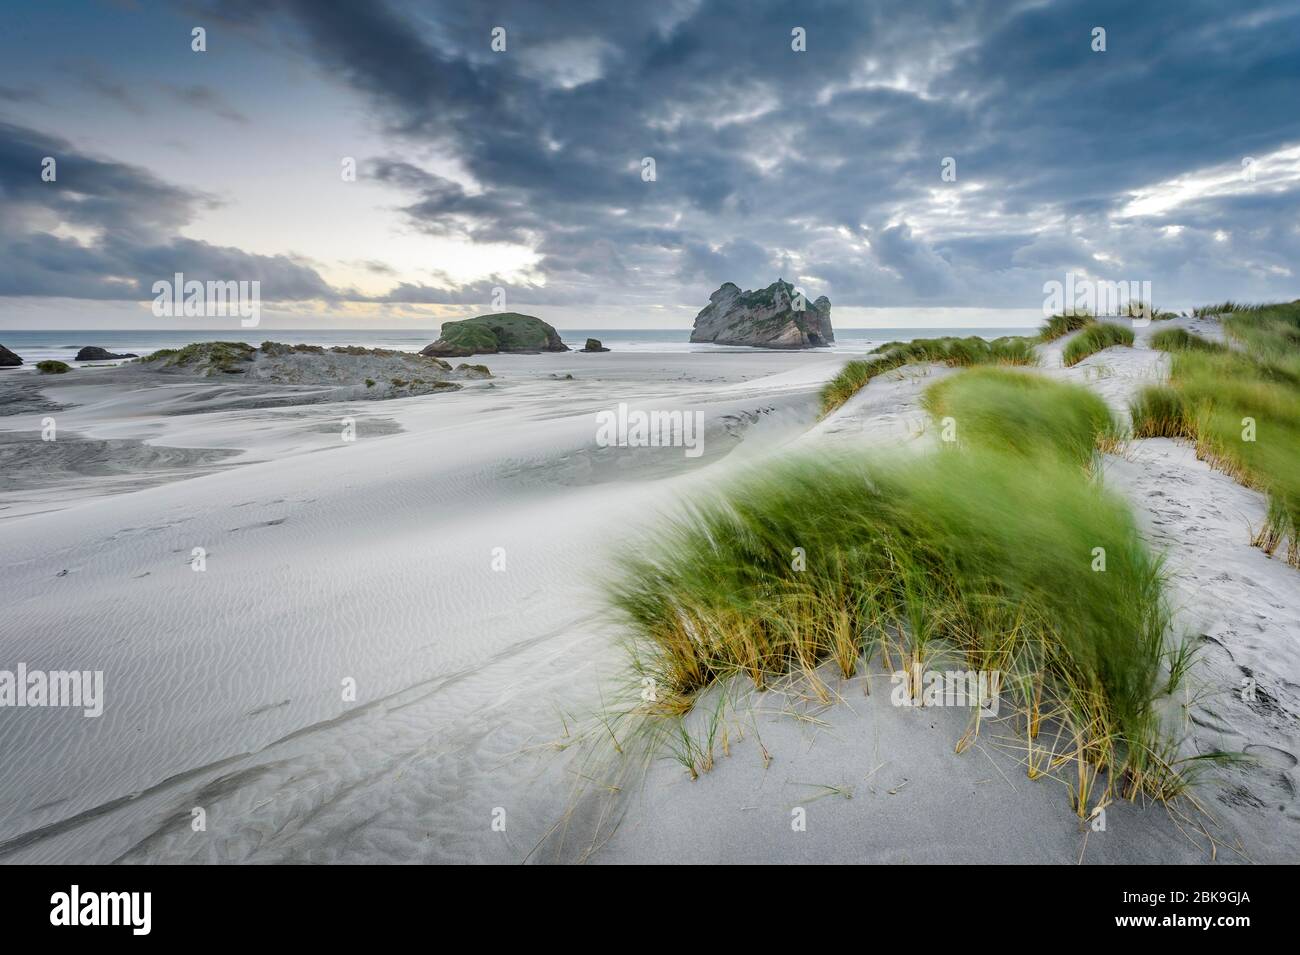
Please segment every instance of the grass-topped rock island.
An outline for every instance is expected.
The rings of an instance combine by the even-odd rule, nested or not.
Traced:
[[[420,354],[432,357],[467,357],[475,354],[561,352],[569,351],[554,328],[537,317],[511,312],[484,315],[461,321],[447,322],[442,325],[439,339],[424,348]]]

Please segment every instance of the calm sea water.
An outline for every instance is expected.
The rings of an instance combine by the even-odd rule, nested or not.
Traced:
[[[176,348],[195,342],[216,340],[243,341],[256,345],[266,340],[327,346],[354,345],[416,352],[438,337],[437,329],[279,329],[261,328],[230,330],[99,330],[65,331],[0,330],[0,342],[29,363],[49,358],[70,362],[79,349],[90,344],[103,347],[113,352],[145,355],[162,348]],[[734,349],[730,347],[688,343],[690,329],[558,329],[563,341],[572,348],[581,348],[588,337],[600,339],[605,346],[617,351],[680,353]],[[863,353],[887,341],[899,341],[948,335],[993,338],[1009,334],[1030,334],[1028,328],[915,328],[836,328],[836,344],[826,351],[838,353]]]

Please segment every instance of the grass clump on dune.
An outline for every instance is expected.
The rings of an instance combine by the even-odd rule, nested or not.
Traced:
[[[1253,308],[1253,306],[1233,302],[1229,300],[1224,302],[1193,308],[1191,313],[1194,318],[1201,318],[1219,316]]]
[[[1065,366],[1069,367],[1074,365],[1091,355],[1106,348],[1118,345],[1131,346],[1134,340],[1134,334],[1132,330],[1110,322],[1096,322],[1090,324],[1078,335],[1067,343],[1062,353],[1062,360]]]
[[[1225,316],[1222,327],[1239,348],[1201,347],[1193,344],[1171,352],[1171,374],[1168,389],[1144,389],[1132,405],[1136,436],[1187,437],[1195,441],[1197,456],[1248,486],[1264,491],[1270,500],[1265,523],[1253,534],[1252,542],[1271,555],[1280,551],[1287,562],[1300,568],[1300,301],[1269,306],[1215,305],[1197,311]]]
[[[625,554],[611,599],[632,630],[635,662],[642,676],[660,687],[659,708],[682,713],[704,689],[740,675],[763,687],[794,671],[820,687],[815,669],[829,660],[847,677],[878,662],[888,671],[904,673],[909,684],[933,662],[958,653],[972,670],[1000,672],[1002,701],[1013,706],[1031,777],[1075,759],[1080,774],[1075,806],[1082,816],[1102,774],[1106,799],[1111,793],[1169,795],[1177,778],[1151,706],[1166,686],[1161,664],[1168,621],[1160,563],[1145,547],[1125,505],[1090,480],[1080,462],[1110,420],[1069,386],[990,371],[973,371],[933,388],[926,402],[952,415],[963,438],[955,451],[881,465],[857,456],[797,458],[753,474],[714,497],[697,504],[651,542]],[[1040,411],[1004,424],[996,420],[1010,405],[1028,398]],[[1035,741],[1042,726],[1052,726],[1056,742],[1043,746]]]
[[[882,358],[877,360],[852,360],[846,363],[839,373],[824,386],[821,393],[821,410],[824,415],[843,405],[875,377],[900,366],[902,362]]]
[[[1055,382],[1037,375],[994,368],[979,368],[934,384],[923,395],[923,405],[935,420],[951,419],[958,442],[1031,457],[1047,449],[1083,466],[1090,463],[1099,438],[1113,437],[1117,430],[1104,400],[1082,386]]]
[[[1121,313],[1121,317],[1132,319],[1146,319],[1154,321],[1163,321],[1175,319],[1179,316],[1175,313],[1160,310],[1153,304],[1149,304],[1140,300],[1127,302]]]
[[[1162,385],[1145,387],[1138,392],[1130,402],[1133,436],[1137,438],[1163,437],[1168,438],[1180,438],[1192,436],[1182,395],[1177,389]]]
[[[851,360],[823,389],[821,397],[822,414],[827,414],[844,404],[875,377],[893,369],[912,363],[939,362],[955,367],[998,364],[1009,365],[1035,365],[1037,361],[1032,339],[1015,336],[1006,336],[990,341],[974,336],[964,338],[948,337],[915,340],[907,343],[888,342],[870,352],[878,358]]]
[[[1223,350],[1223,346],[1181,328],[1168,328],[1160,331],[1151,336],[1150,343],[1151,347],[1161,351],[1172,352],[1196,350],[1211,352],[1218,352]]]
[[[1089,312],[1080,311],[1072,313],[1056,315],[1049,317],[1040,328],[1038,335],[1039,339],[1044,342],[1053,341],[1093,323],[1095,319]]]
[[[1032,338],[1024,336],[1003,336],[989,342],[989,353],[992,360],[998,364],[1011,365],[1036,365],[1038,361],[1034,348],[1035,343]]]

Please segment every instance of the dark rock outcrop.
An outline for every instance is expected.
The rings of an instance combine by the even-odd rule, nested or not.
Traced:
[[[585,353],[602,352],[610,352],[609,348],[603,346],[600,340],[592,338],[587,338],[585,345],[580,351]]]
[[[257,349],[247,343],[215,341],[190,344],[181,349],[165,349],[145,357],[133,370],[139,373],[187,374],[211,378],[235,374],[251,385],[292,385],[315,389],[310,400],[374,399],[417,396],[461,389],[460,381],[492,377],[485,365],[461,365],[455,369],[440,358],[391,349],[264,342]]]
[[[533,316],[507,312],[485,315],[461,321],[443,323],[441,327],[440,338],[423,349],[421,355],[437,357],[465,357],[476,354],[560,352],[568,351],[553,326]]]
[[[0,344],[0,367],[16,367],[23,365],[23,359],[4,346]]]
[[[725,283],[710,296],[710,303],[697,315],[690,338],[691,342],[787,349],[796,349],[827,346],[835,341],[830,316],[831,303],[824,295],[810,303],[804,301],[791,284],[780,279],[764,290],[742,291],[733,283]]]
[[[137,358],[136,354],[130,353],[116,354],[97,346],[86,346],[79,350],[74,360],[79,361],[101,361]]]

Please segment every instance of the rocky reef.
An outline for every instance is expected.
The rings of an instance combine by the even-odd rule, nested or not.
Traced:
[[[394,398],[460,389],[459,382],[492,377],[486,366],[462,364],[455,368],[439,358],[393,350],[346,346],[292,345],[267,341],[256,347],[246,343],[214,341],[192,344],[180,349],[165,349],[147,356],[137,365],[127,366],[144,371],[182,373],[212,378],[230,376],[265,384],[323,387],[341,392],[335,397]]]
[[[13,352],[4,346],[0,344],[0,367],[16,367],[23,365],[23,359]]]
[[[420,354],[433,357],[464,357],[476,354],[558,352],[568,351],[554,327],[536,317],[512,312],[478,316],[467,320],[443,323],[439,339],[424,348]]]
[[[733,283],[727,282],[710,296],[710,303],[696,316],[690,342],[786,349],[821,347],[835,342],[830,317],[831,302],[823,295],[811,303],[803,300],[792,284],[780,279],[763,290],[743,291]]]
[[[129,353],[116,354],[98,346],[86,346],[79,350],[74,360],[81,362],[88,361],[97,361],[120,360],[137,358],[137,354]]]

